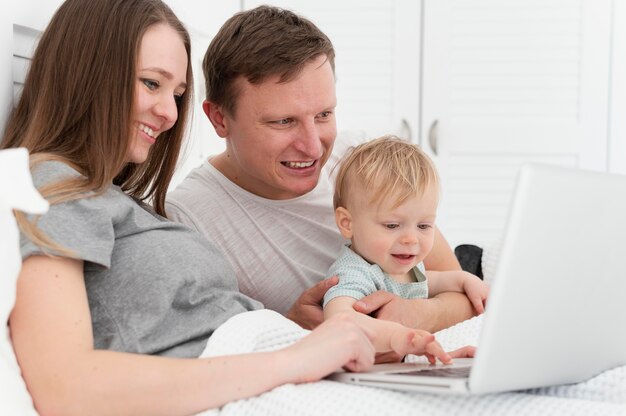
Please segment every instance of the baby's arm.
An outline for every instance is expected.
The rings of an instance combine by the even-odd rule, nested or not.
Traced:
[[[489,293],[489,289],[488,285],[476,276],[467,271],[426,271],[428,285],[429,297],[435,296],[443,292],[458,292],[465,293],[471,302],[476,312],[480,314],[484,312],[485,304]]]
[[[433,365],[437,359],[446,364],[451,362],[451,358],[442,348],[433,335],[426,331],[408,328],[395,322],[379,320],[357,312],[352,308],[357,299],[347,296],[339,296],[330,300],[324,308],[324,319],[326,320],[335,315],[342,314],[350,314],[358,325],[374,334],[372,342],[377,352],[393,351],[400,356],[408,354],[425,355]]]

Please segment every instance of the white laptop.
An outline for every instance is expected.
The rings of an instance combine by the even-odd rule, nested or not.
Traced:
[[[402,390],[459,393],[484,393],[522,389],[583,381],[608,369],[626,364],[626,334],[621,323],[626,315],[626,176],[539,165],[526,165],[521,168],[509,213],[508,222],[486,309],[476,357],[472,359],[456,360],[451,366],[404,363],[376,365],[370,371],[361,373],[337,372],[328,377],[333,380]],[[436,374],[441,371],[460,374]]]

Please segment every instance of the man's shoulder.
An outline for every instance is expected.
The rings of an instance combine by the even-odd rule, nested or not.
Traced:
[[[210,166],[211,166],[209,162],[205,161],[200,165],[191,170],[183,180],[177,185],[175,189],[171,190],[167,195],[182,195],[195,188],[205,186],[209,186],[214,180],[211,173]]]
[[[209,162],[204,162],[203,164],[195,168],[177,185],[175,189],[169,191],[166,198],[166,204],[182,209],[188,209],[201,208],[223,199],[224,189],[224,185],[213,171],[216,169],[212,167]]]
[[[211,167],[208,162],[204,162],[203,164],[195,168],[172,190],[167,193],[165,205],[166,211],[169,219],[191,226],[198,229],[198,223],[197,218],[204,211],[212,209],[212,203],[218,199],[219,186],[211,171]]]

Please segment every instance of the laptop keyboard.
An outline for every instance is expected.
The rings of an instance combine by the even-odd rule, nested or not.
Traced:
[[[428,369],[413,371],[393,373],[399,375],[407,375],[430,376],[444,377],[463,378],[468,377],[470,372],[471,367],[442,367],[438,368]]]

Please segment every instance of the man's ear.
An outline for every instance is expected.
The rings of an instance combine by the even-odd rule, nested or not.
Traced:
[[[344,207],[338,207],[335,211],[335,217],[336,223],[341,234],[345,239],[351,239],[353,234],[352,231],[352,220],[350,212]]]
[[[224,138],[228,136],[228,124],[222,108],[216,104],[206,100],[203,100],[202,107],[204,112],[213,126],[216,132],[220,137]]]

